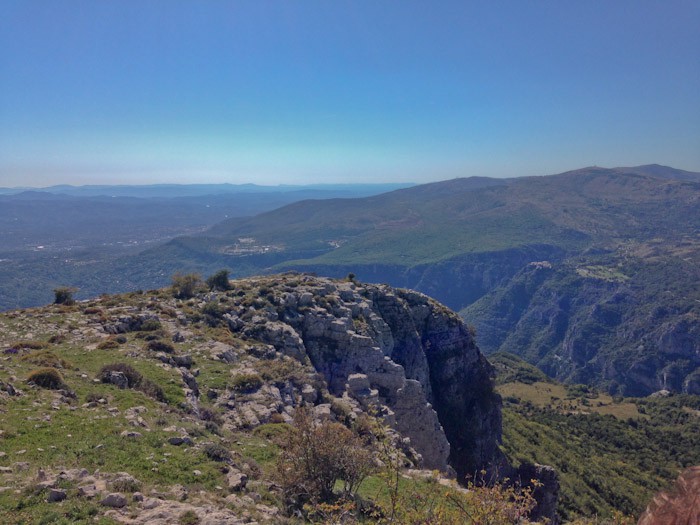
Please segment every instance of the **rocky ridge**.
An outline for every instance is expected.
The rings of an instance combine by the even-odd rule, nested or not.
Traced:
[[[479,351],[466,326],[456,314],[419,292],[292,273],[233,281],[229,291],[199,292],[187,299],[174,298],[171,290],[155,290],[10,313],[0,315],[0,346],[4,352],[0,370],[0,409],[6,413],[0,438],[7,452],[0,459],[0,500],[4,492],[24,493],[31,485],[44,503],[91,502],[119,523],[171,522],[183,513],[194,512],[203,523],[255,522],[279,520],[274,486],[250,452],[264,462],[271,456],[264,450],[275,445],[261,438],[274,434],[275,425],[290,422],[297,406],[310,406],[317,421],[334,420],[346,424],[368,414],[389,426],[406,459],[414,468],[436,470],[459,479],[483,469],[502,476],[531,478],[536,470],[546,482],[540,512],[552,515],[556,497],[556,474],[539,468],[521,473],[512,470],[498,447],[501,435],[500,399],[493,389],[493,369]],[[27,380],[38,366],[56,367],[64,384],[48,391]],[[163,469],[175,461],[179,473],[166,476]],[[121,476],[143,481],[113,484]],[[75,445],[72,436],[80,433],[81,441]],[[57,436],[68,436],[63,446]],[[37,414],[27,419],[26,410]]]

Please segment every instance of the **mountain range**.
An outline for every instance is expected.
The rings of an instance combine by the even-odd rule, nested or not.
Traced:
[[[227,267],[235,276],[294,270],[339,277],[352,273],[360,280],[417,289],[458,311],[475,329],[479,346],[487,353],[506,350],[520,355],[555,378],[572,383],[592,383],[614,394],[645,395],[661,389],[698,393],[700,389],[700,174],[653,165],[611,169],[592,167],[550,176],[497,179],[474,177],[415,186],[365,198],[305,200],[254,216],[227,219],[196,235],[178,237],[166,243],[111,262],[82,268],[79,281],[62,283],[79,286],[87,294],[165,285],[175,271],[209,273]]]

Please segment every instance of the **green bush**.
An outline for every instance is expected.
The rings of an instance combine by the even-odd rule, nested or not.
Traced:
[[[213,443],[206,445],[203,450],[206,456],[211,460],[219,462],[225,462],[231,460],[231,454],[226,448],[219,444]]]
[[[175,348],[171,344],[158,340],[153,340],[148,342],[147,347],[150,351],[162,352],[172,354],[175,352]]]
[[[148,396],[161,402],[165,402],[167,399],[163,390],[160,386],[142,376],[143,375],[129,365],[122,363],[115,363],[103,366],[98,374],[98,378],[104,383],[110,383],[111,375],[112,372],[121,372],[127,378],[127,387],[141,391]]]
[[[210,290],[226,291],[230,289],[229,276],[229,270],[223,269],[217,272],[208,278],[207,278],[206,282]]]
[[[73,295],[77,289],[70,287],[60,287],[53,290],[55,295],[54,304],[73,305],[75,302]]]
[[[187,299],[193,297],[198,289],[202,285],[201,277],[197,274],[192,273],[188,274],[181,274],[177,273],[172,278],[172,289],[174,297],[181,299]]]
[[[126,377],[128,388],[137,388],[141,383],[143,379],[142,375],[131,366],[123,363],[114,363],[102,367],[98,374],[98,378],[104,383],[110,383],[111,373],[114,372],[120,372]]]
[[[22,357],[21,360],[31,363],[35,365],[47,368],[70,368],[71,364],[58,356],[52,350],[41,350],[39,351],[33,352]]]
[[[27,382],[31,382],[40,387],[54,390],[64,388],[65,384],[63,378],[58,370],[54,368],[49,367],[36,370],[30,373],[27,379]]]
[[[153,331],[158,330],[163,327],[158,319],[147,319],[139,326],[139,331]]]
[[[263,382],[262,378],[256,372],[251,374],[240,374],[234,377],[232,381],[232,388],[239,392],[245,393],[252,392],[258,389],[262,386]]]
[[[142,392],[148,396],[160,402],[167,402],[167,399],[163,390],[160,386],[148,379],[143,379],[141,383],[137,388]]]
[[[209,326],[214,327],[218,325],[223,317],[225,310],[218,304],[214,302],[209,302],[203,307],[202,312],[205,317],[205,321]]]

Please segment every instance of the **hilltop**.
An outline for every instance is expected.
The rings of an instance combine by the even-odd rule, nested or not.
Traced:
[[[441,487],[460,499],[466,495],[446,477],[465,479],[466,474],[484,469],[496,476],[520,477],[500,451],[501,420],[500,399],[494,390],[493,371],[457,315],[420,293],[383,286],[291,274],[232,281],[222,290],[176,287],[0,314],[1,390],[0,520],[26,524],[40,518],[43,523],[185,523],[217,523],[298,522],[285,514],[303,494],[293,493],[299,483],[285,484],[286,469],[278,467],[295,429],[306,428],[295,418],[304,406],[313,428],[346,442],[345,448],[356,450],[333,479],[343,479],[347,491],[358,491],[376,518],[386,511],[388,486],[380,464],[400,475],[403,499]],[[537,512],[553,515],[557,489],[551,472],[528,464],[526,481],[541,476],[547,491]],[[441,485],[426,469],[442,472]]]

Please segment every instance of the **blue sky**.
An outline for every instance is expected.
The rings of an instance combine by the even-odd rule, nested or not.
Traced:
[[[617,166],[658,163],[700,172],[700,3],[695,0],[467,1],[229,1],[177,0],[63,1],[3,0],[0,4],[0,186],[29,185],[175,182],[290,183],[400,181],[419,182],[471,175],[508,176],[554,173],[590,165]]]

